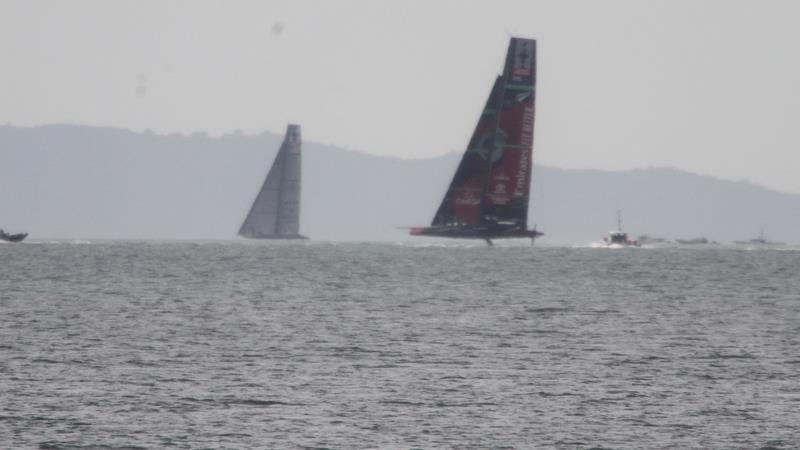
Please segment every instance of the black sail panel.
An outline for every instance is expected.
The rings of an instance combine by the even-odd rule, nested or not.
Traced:
[[[286,136],[277,154],[270,170],[245,220],[239,230],[239,235],[249,238],[266,238],[299,237],[300,190],[301,184],[301,137],[299,125],[288,125]]]
[[[496,108],[502,85],[502,77],[498,76],[490,93],[485,106],[471,137],[470,141],[439,208],[432,222],[432,226],[457,226],[462,225],[474,226],[479,223],[480,217],[482,192],[494,143],[497,118]]]
[[[532,167],[532,149],[534,129],[536,61],[536,41],[528,39],[512,38],[509,47],[504,68],[496,128],[494,147],[484,188],[481,217],[485,223],[495,223],[512,224],[522,227],[527,227],[528,208]]]

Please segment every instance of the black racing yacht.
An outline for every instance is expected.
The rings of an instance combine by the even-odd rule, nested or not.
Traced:
[[[8,233],[2,229],[0,229],[0,240],[4,241],[9,242],[15,243],[23,241],[28,235],[28,233],[20,233],[12,234]]]

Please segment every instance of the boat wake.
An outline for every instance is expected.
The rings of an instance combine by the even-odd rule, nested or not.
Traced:
[[[572,248],[589,248],[612,249],[652,249],[656,247],[648,245],[638,245],[640,246],[617,244],[608,244],[604,242],[590,242],[592,243],[581,245],[577,245]]]

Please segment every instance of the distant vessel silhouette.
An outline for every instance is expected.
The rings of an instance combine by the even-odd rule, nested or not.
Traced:
[[[621,210],[617,210],[617,230],[609,232],[608,236],[604,237],[603,240],[606,245],[610,246],[614,245],[619,246],[640,246],[640,244],[637,240],[629,238],[628,234],[622,230]]]
[[[301,181],[301,134],[299,125],[290,124],[287,129],[285,138],[277,154],[269,172],[246,218],[240,228],[238,234],[246,238],[259,239],[308,239],[299,234],[299,228]]]
[[[527,228],[532,164],[536,67],[536,41],[531,39],[511,38],[502,75],[497,77],[471,139],[453,178],[430,226],[411,228],[410,235],[483,239],[491,246],[492,239],[511,238],[536,238],[544,234]]]
[[[637,239],[640,244],[661,244],[666,243],[669,241],[667,239],[659,237],[655,237],[644,234],[639,236],[638,237]]]
[[[713,244],[714,242],[708,240],[707,238],[703,237],[697,237],[699,238],[685,239],[676,239],[677,244],[688,245],[696,245]]]
[[[28,233],[21,233],[11,234],[6,232],[2,229],[0,229],[0,240],[4,241],[9,242],[15,243],[23,241],[28,235]]]
[[[747,241],[735,241],[736,244],[751,245],[785,245],[781,242],[768,241],[765,237],[763,228],[762,228],[758,237],[751,239]]]

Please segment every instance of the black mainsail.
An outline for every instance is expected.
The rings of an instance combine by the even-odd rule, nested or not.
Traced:
[[[238,234],[243,237],[257,239],[307,239],[299,233],[300,200],[301,188],[301,140],[300,125],[289,124],[285,138],[277,154],[270,170],[246,218],[240,228]]]
[[[484,239],[491,243],[491,239],[528,237],[534,239],[543,234],[527,228],[527,221],[531,182],[535,100],[536,60],[536,41],[531,39],[511,38],[502,75],[497,77],[471,139],[442,202],[429,227],[412,228],[411,234],[444,237]]]

